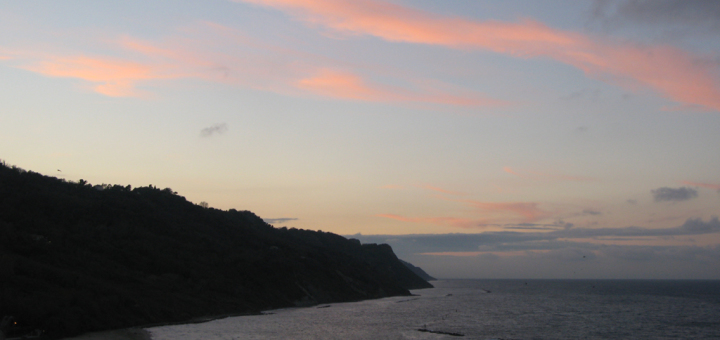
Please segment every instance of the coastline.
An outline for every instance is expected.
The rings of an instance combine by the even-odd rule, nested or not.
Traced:
[[[152,340],[150,332],[142,328],[129,328],[125,329],[87,333],[76,337],[66,338],[61,339],[63,340]]]
[[[264,310],[257,312],[249,312],[225,314],[205,317],[200,317],[185,321],[150,324],[121,329],[102,331],[87,333],[73,337],[62,338],[59,340],[152,340],[151,333],[146,329],[157,327],[176,325],[199,324],[231,317],[247,316],[254,315],[262,315],[266,313]],[[284,308],[326,308],[320,304],[316,303],[312,305],[289,307]],[[396,296],[387,296],[387,297],[371,299],[365,299],[354,301],[343,301],[346,302],[356,302],[381,299]],[[430,288],[418,288],[412,290],[418,290],[431,289],[436,287]],[[421,295],[414,294],[411,289],[410,297]],[[344,303],[339,301],[334,303]]]
[[[59,340],[152,340],[150,333],[147,329],[149,328],[173,325],[192,324],[204,323],[207,322],[232,317],[252,315],[259,315],[261,312],[251,313],[236,313],[196,318],[186,321],[149,324],[142,326],[138,326],[121,329],[93,332],[87,333],[73,337],[63,338]]]

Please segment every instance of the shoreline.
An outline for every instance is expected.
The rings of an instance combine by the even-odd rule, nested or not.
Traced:
[[[62,338],[59,340],[152,340],[150,333],[147,329],[155,327],[188,324],[198,324],[231,317],[254,315],[258,315],[262,313],[239,313],[229,314],[207,317],[201,317],[185,321],[150,324],[119,329],[93,332],[86,333],[73,337]]]
[[[132,327],[134,328],[130,328],[115,330],[87,333],[76,337],[67,338],[63,338],[60,340],[152,340],[150,332],[143,328]]]
[[[120,329],[101,331],[86,333],[73,337],[62,338],[59,340],[153,340],[148,329],[156,327],[191,324],[198,324],[223,319],[230,317],[235,317],[267,314],[267,311],[260,311],[258,312],[250,312],[226,314],[204,317],[200,317],[184,321],[161,323],[149,324]],[[305,306],[291,306],[286,308],[324,308],[322,304],[317,303]],[[424,288],[412,289],[409,297],[421,296],[411,292],[417,290],[431,289],[436,287]],[[357,302],[370,300],[383,299],[377,298],[375,299],[364,299],[355,301],[331,302],[332,303]],[[395,297],[400,297],[399,296],[388,296],[382,298]],[[285,308],[270,309],[272,310],[283,309]]]

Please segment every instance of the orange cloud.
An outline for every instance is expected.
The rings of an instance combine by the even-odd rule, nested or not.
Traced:
[[[354,34],[364,34],[376,36],[390,41],[442,45],[456,47],[484,47],[499,52],[526,54],[527,48],[524,43],[535,44],[535,50],[541,51],[549,44],[568,45],[575,37],[559,34],[539,23],[528,21],[523,25],[518,25],[492,21],[482,23],[456,18],[441,17],[434,14],[397,5],[373,0],[239,0],[239,1],[289,10],[295,16],[312,24],[324,26],[339,31]]]
[[[132,56],[151,61],[153,65],[162,65],[165,71],[177,78],[194,78],[285,94],[298,95],[295,84],[289,85],[316,68],[302,61],[302,56],[297,56],[297,51],[282,49],[259,42],[245,36],[236,30],[213,23],[206,22],[184,29],[182,37],[170,37],[159,43],[145,41],[126,36],[118,39],[117,44],[126,52],[133,52]]]
[[[433,89],[417,92],[387,86],[367,81],[360,76],[350,71],[313,65],[317,62],[306,62],[302,60],[316,60],[317,56],[266,44],[248,37],[231,28],[207,21],[194,30],[207,30],[206,35],[217,37],[216,40],[192,41],[193,44],[207,45],[199,52],[192,52],[185,48],[178,46],[187,45],[187,40],[182,43],[175,42],[176,48],[164,48],[148,42],[126,37],[119,40],[119,45],[126,50],[136,52],[161,64],[176,65],[175,68],[199,71],[187,75],[214,80],[220,79],[207,77],[207,71],[216,70],[224,74],[222,81],[285,94],[298,95],[297,89],[321,96],[339,99],[378,102],[417,102],[461,106],[494,106],[505,105],[505,102],[488,98],[476,93],[457,95]],[[240,48],[223,53],[211,52],[217,49],[218,44],[227,45],[228,39],[236,44],[250,49]],[[333,60],[324,60],[325,63],[333,63]]]
[[[343,99],[377,102],[419,102],[460,106],[495,106],[507,104],[501,101],[482,97],[478,95],[474,97],[464,97],[436,91],[429,93],[415,93],[405,90],[365,82],[360,76],[346,71],[339,71],[325,68],[318,71],[314,76],[300,80],[295,84],[299,88],[322,96]]]
[[[558,174],[550,174],[532,171],[524,171],[526,174],[521,173],[508,167],[504,167],[503,170],[505,172],[525,179],[544,180],[574,181],[594,181],[597,179],[587,177],[573,176]]]
[[[118,44],[122,47],[128,50],[134,51],[142,54],[146,56],[167,58],[170,59],[177,59],[181,54],[177,52],[179,51],[159,47],[147,42],[132,38],[133,37],[125,36],[120,38]]]
[[[323,69],[316,76],[300,80],[297,84],[299,88],[308,90],[320,95],[338,98],[360,100],[383,101],[388,99],[389,94],[384,93],[369,87],[357,76],[351,73],[334,71],[327,69]]]
[[[22,53],[22,59],[26,60],[18,67],[50,77],[77,78],[94,83],[93,90],[100,94],[117,97],[142,96],[141,92],[135,88],[138,84],[152,80],[163,79],[194,78],[215,81],[219,81],[286,93],[288,78],[297,77],[297,72],[290,72],[289,63],[281,64],[266,61],[268,56],[254,55],[243,50],[236,53],[214,53],[217,47],[227,43],[227,36],[221,36],[219,40],[211,38],[224,33],[215,25],[206,24],[186,29],[182,42],[177,38],[171,38],[161,43],[145,41],[126,36],[111,41],[112,53],[123,57],[91,56],[84,55],[76,56],[59,55],[49,52],[29,51]],[[222,65],[231,65],[240,76],[228,77],[231,69]],[[203,34],[204,40],[200,37],[192,37],[197,34]],[[266,86],[265,83],[272,83],[277,86]],[[256,54],[262,54],[266,49]],[[208,29],[212,32],[202,31]]]
[[[217,67],[217,63],[213,61],[210,56],[200,54],[191,50],[194,48],[184,48],[180,47],[168,48],[161,47],[154,43],[133,38],[128,36],[124,36],[117,41],[118,45],[125,50],[136,52],[142,55],[147,59],[154,60],[156,64],[162,64],[167,70],[171,70],[179,76],[188,76],[201,77],[204,75],[197,69],[205,69]],[[205,22],[205,26],[213,29],[213,34],[222,28],[214,24]]]
[[[613,44],[608,42],[597,42],[590,44],[586,44],[585,53],[593,56],[589,58],[574,58],[573,54],[566,57],[555,58],[582,69],[588,75],[601,78],[607,75],[614,81],[629,88],[637,84],[651,88],[672,100],[689,105],[713,110],[720,111],[720,88],[716,79],[712,75],[718,68],[711,63],[703,62],[700,58],[680,49],[668,46],[649,46]]]
[[[591,77],[614,82],[626,87],[646,86],[677,102],[720,111],[720,88],[714,74],[717,68],[714,63],[699,62],[696,56],[677,48],[666,46],[647,46],[596,39],[581,34],[553,29],[539,22],[528,20],[517,23],[507,23],[495,21],[474,21],[457,17],[447,17],[398,5],[372,0],[236,0],[280,9],[289,12],[294,16],[311,24],[350,34],[375,36],[389,41],[436,45],[460,49],[483,49],[525,58],[544,56],[577,67]]]
[[[720,184],[716,184],[702,183],[686,181],[682,181],[683,184],[693,186],[699,187],[712,189],[716,190],[720,190]]]
[[[510,174],[523,178],[525,178],[524,176],[514,171],[509,167],[503,167],[503,171]]]
[[[107,57],[69,56],[62,56],[43,54],[29,54],[25,57],[29,59],[35,59],[40,61],[29,62],[18,67],[50,77],[75,78],[95,83],[101,83],[94,86],[94,91],[104,95],[115,97],[130,97],[143,95],[135,87],[138,82],[157,79],[170,79],[198,75],[180,69],[189,69],[178,63],[163,63],[139,62]]]
[[[139,94],[134,88],[134,83],[139,80],[160,78],[151,67],[139,63],[103,58],[80,57],[49,57],[47,60],[24,66],[23,68],[46,76],[55,77],[77,78],[101,84],[94,87],[95,91],[110,96],[135,96]]]
[[[132,62],[95,58],[91,58],[82,56],[71,58],[52,58],[52,60],[40,62],[34,65],[26,67],[26,69],[49,76],[56,77],[71,77],[78,78],[95,82],[103,82],[109,79],[118,80],[125,80],[148,79],[153,78],[151,69],[147,66]]]
[[[312,94],[339,99],[378,102],[424,103],[459,106],[500,106],[508,103],[486,97],[482,94],[455,88],[448,91],[436,86],[428,86],[421,81],[409,81],[416,84],[417,90],[388,86],[370,81],[349,70],[347,66],[335,67],[329,66],[343,63],[316,55],[272,45],[249,37],[234,29],[210,22],[204,22],[183,29],[183,35],[165,38],[160,42],[146,41],[126,36],[108,41],[115,57],[82,55],[78,56],[58,55],[51,52],[21,52],[24,62],[18,67],[51,77],[74,78],[92,82],[94,91],[100,94],[117,97],[142,95],[136,88],[138,84],[156,79],[193,78],[219,82],[289,95],[302,96]],[[0,50],[0,60],[11,59],[12,54]]]
[[[441,188],[428,185],[424,185],[420,187],[422,188],[443,193],[453,195],[460,195],[458,196],[468,195],[467,193],[463,192],[454,191],[446,190]]]
[[[419,223],[423,223],[439,225],[448,225],[453,227],[466,228],[474,228],[478,227],[482,224],[486,224],[485,221],[476,221],[468,219],[461,218],[447,217],[422,217],[418,218],[401,216],[392,214],[380,214],[375,216],[381,217],[388,218],[405,222]]]
[[[539,203],[531,202],[482,202],[471,200],[463,200],[462,202],[466,203],[483,211],[491,213],[496,212],[509,212],[523,217],[522,222],[528,223],[537,221],[551,216],[551,214],[538,208]]]

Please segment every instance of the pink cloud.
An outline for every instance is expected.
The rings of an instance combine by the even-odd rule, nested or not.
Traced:
[[[711,189],[718,190],[720,190],[720,184],[716,184],[702,183],[687,181],[682,181],[683,184],[687,185],[694,186]]]
[[[480,219],[475,219],[448,217],[412,217],[390,214],[381,214],[375,216],[393,219],[405,222],[444,225],[463,228],[478,228],[513,221],[518,221],[522,223],[529,223],[552,217],[552,213],[542,210],[538,207],[540,203],[532,202],[483,202],[472,200],[459,200],[440,198],[445,200],[464,203],[478,209],[484,218]],[[516,216],[521,218],[506,216],[507,213]]]
[[[422,185],[424,186],[419,186],[422,188],[442,193],[453,195],[463,196],[464,195],[468,195],[468,193],[463,192],[446,190],[441,188],[428,185]]]
[[[359,76],[349,71],[341,71],[324,68],[311,77],[302,79],[296,82],[297,88],[308,91],[321,96],[342,99],[376,102],[416,102],[462,106],[499,106],[508,104],[502,101],[486,98],[480,95],[468,96],[460,96],[442,92],[437,90],[419,93],[368,82]]]
[[[714,63],[700,62],[698,57],[678,48],[667,46],[650,46],[605,40],[576,33],[553,29],[541,23],[530,20],[513,23],[494,21],[475,21],[457,17],[449,17],[375,0],[236,0],[280,9],[289,12],[295,17],[310,24],[349,34],[374,36],[388,41],[436,45],[459,49],[483,49],[525,58],[536,57],[547,57],[573,66],[583,71],[587,76],[616,83],[627,88],[647,87],[676,102],[720,111],[720,88],[714,74],[718,67]]]
[[[55,58],[53,57],[49,60],[40,62],[30,66],[26,67],[26,69],[46,75],[54,77],[73,77],[96,82],[101,82],[109,79],[120,80],[149,79],[153,78],[151,69],[144,65],[137,63],[118,60],[112,60],[105,58],[93,58],[82,56],[77,57],[63,58]]]
[[[489,98],[479,93],[457,89],[446,91],[436,86],[419,86],[419,90],[388,86],[372,81],[353,70],[340,62],[319,56],[268,44],[245,35],[234,29],[206,21],[183,29],[183,35],[170,36],[160,41],[146,41],[127,36],[105,41],[114,57],[100,55],[90,56],[82,54],[70,56],[51,52],[28,52],[22,55],[20,67],[46,76],[81,79],[93,83],[94,92],[110,96],[140,96],[137,85],[155,79],[195,78],[295,96],[305,96],[309,94],[335,99],[395,103],[423,103],[458,106],[498,106],[508,104],[502,101]]]
[[[170,37],[161,42],[145,41],[126,36],[112,40],[108,40],[111,48],[107,52],[119,56],[110,57],[103,55],[90,56],[81,54],[71,56],[35,49],[27,49],[17,57],[19,67],[45,76],[80,79],[93,83],[93,91],[104,95],[118,97],[136,97],[145,95],[136,89],[137,85],[153,80],[162,80],[184,78],[193,78],[221,82],[287,94],[292,93],[293,87],[288,85],[293,77],[298,77],[301,73],[293,69],[292,62],[282,60],[278,61],[264,54],[274,55],[268,49],[215,52],[222,44],[227,43],[227,36],[220,36],[227,33],[214,25],[205,24],[186,29],[184,38]],[[200,36],[210,36],[203,40]]]
[[[133,88],[136,81],[168,77],[159,75],[152,67],[139,63],[107,58],[96,58],[83,56],[67,57],[47,56],[45,60],[20,67],[46,76],[53,77],[77,78],[100,84],[95,86],[94,90],[99,93],[110,96],[139,96],[138,92]]]
[[[509,167],[504,167],[503,170],[505,172],[525,179],[542,180],[567,181],[582,181],[580,182],[596,181],[596,179],[588,177],[574,176],[559,174],[553,174],[545,173],[534,171],[520,171],[514,170]]]
[[[503,171],[510,174],[523,178],[525,178],[524,176],[516,172],[509,167],[503,167]]]
[[[445,225],[454,227],[465,228],[476,228],[483,224],[487,224],[486,221],[470,220],[470,219],[450,217],[407,217],[398,215],[390,214],[379,214],[378,217],[383,217],[405,222],[418,223],[441,225]]]
[[[297,86],[302,89],[324,96],[346,99],[378,101],[382,101],[389,100],[392,94],[385,93],[366,85],[361,78],[354,74],[347,72],[340,72],[327,69],[323,69],[315,76],[298,81]]]
[[[81,79],[93,83],[93,90],[98,93],[113,97],[137,97],[146,95],[135,87],[140,83],[153,80],[192,77],[203,77],[202,72],[197,71],[200,67],[209,65],[197,59],[192,59],[180,49],[176,50],[161,48],[152,43],[125,37],[110,42],[113,54],[122,56],[90,55],[80,53],[72,55],[42,51],[38,49],[27,48],[16,54],[17,67],[50,77]]]
[[[471,200],[463,200],[460,201],[468,204],[486,213],[510,212],[510,213],[521,216],[524,223],[534,222],[546,218],[551,217],[551,213],[538,209],[539,203],[533,202],[483,202]]]

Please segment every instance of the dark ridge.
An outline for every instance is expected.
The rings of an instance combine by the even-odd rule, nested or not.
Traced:
[[[410,269],[412,272],[421,278],[426,281],[432,281],[437,279],[433,277],[428,274],[422,269],[408,262],[401,260],[400,261],[400,262]]]
[[[262,310],[294,306],[302,306],[394,296],[410,296],[408,289],[433,287],[401,263],[388,245],[365,244],[327,232],[272,227],[250,211],[224,211],[193,204],[169,188],[92,185],[82,180],[76,183],[8,166],[0,161],[0,317],[14,315],[14,323],[8,327],[6,337],[21,337],[39,329],[47,337],[52,338],[76,335],[81,333],[142,325],[182,322],[210,316],[258,313]]]

